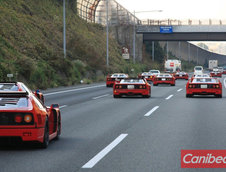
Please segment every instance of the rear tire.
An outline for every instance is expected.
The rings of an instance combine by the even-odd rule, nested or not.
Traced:
[[[175,86],[175,84],[171,84],[171,86]]]
[[[57,131],[57,135],[55,139],[58,140],[61,134],[61,118],[60,113],[58,118],[58,122],[57,126],[58,124],[57,128],[58,126]]]
[[[43,144],[42,142],[40,146],[42,147],[40,148],[44,148],[44,149],[48,147],[49,143],[49,129],[48,122],[48,118],[46,118],[45,127],[43,139]]]
[[[158,86],[158,84],[153,84],[153,86]]]
[[[215,96],[218,98],[222,98],[222,94],[219,94]]]
[[[189,98],[193,96],[190,94],[186,94],[186,98]]]
[[[119,98],[121,96],[117,95],[112,96],[115,98]]]
[[[144,98],[150,98],[150,95],[143,95]]]

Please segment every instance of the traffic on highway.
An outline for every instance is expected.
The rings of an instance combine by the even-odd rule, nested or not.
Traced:
[[[226,76],[212,77],[210,72],[204,71],[198,74],[182,72],[166,73],[152,73],[148,71],[144,75],[140,74],[135,78],[123,73],[109,74],[106,79],[106,83],[99,83],[85,86],[65,87],[33,92],[20,82],[0,83],[1,110],[0,127],[1,147],[0,145],[1,171],[26,171],[95,171],[99,172],[114,171],[181,171],[181,151],[185,150],[214,149],[225,149],[225,138],[224,132],[226,128],[225,124],[226,118],[224,114],[224,101],[218,98],[224,98]],[[185,154],[186,166],[193,162],[189,154]],[[109,78],[114,78],[114,84],[109,84]],[[153,80],[147,80],[152,76]],[[188,74],[190,78],[184,77]]]

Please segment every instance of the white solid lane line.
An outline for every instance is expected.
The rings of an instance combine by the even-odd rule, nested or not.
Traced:
[[[66,107],[67,107],[67,105],[63,105],[59,107],[60,109]]]
[[[122,134],[120,135],[111,143],[100,152],[89,161],[84,165],[83,164],[82,168],[92,168],[106,155],[115,147],[124,139],[125,139],[125,137],[129,134]]]
[[[169,96],[165,99],[168,100],[172,97],[174,96],[172,95]]]
[[[110,95],[108,94],[104,94],[106,95],[103,95],[96,97],[91,98],[95,100],[96,99],[102,98]]]
[[[149,116],[155,111],[159,108],[159,106],[155,106],[155,107],[145,114],[144,116]]]
[[[82,88],[72,89],[70,90],[60,91],[49,93],[44,94],[44,96],[53,95],[57,94],[70,92],[84,90],[94,88],[103,87],[106,85],[100,85],[96,86]]]
[[[183,90],[184,89],[178,89],[177,92],[179,92]]]

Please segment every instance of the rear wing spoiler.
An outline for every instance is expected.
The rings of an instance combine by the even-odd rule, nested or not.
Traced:
[[[0,97],[26,97],[28,94],[28,92],[24,91],[0,91]]]

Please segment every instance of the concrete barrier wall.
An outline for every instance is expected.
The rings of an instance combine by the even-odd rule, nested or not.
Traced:
[[[175,56],[179,58],[183,59],[187,61],[192,61],[198,64],[203,65],[204,65],[205,62],[209,60],[218,60],[219,65],[225,65],[226,63],[226,55],[222,55],[215,53],[214,53],[207,51],[188,42],[180,42],[180,43],[177,41],[168,41],[168,50]],[[160,44],[163,48],[166,46],[167,42],[160,42]],[[190,46],[190,50],[189,52],[189,48]]]

